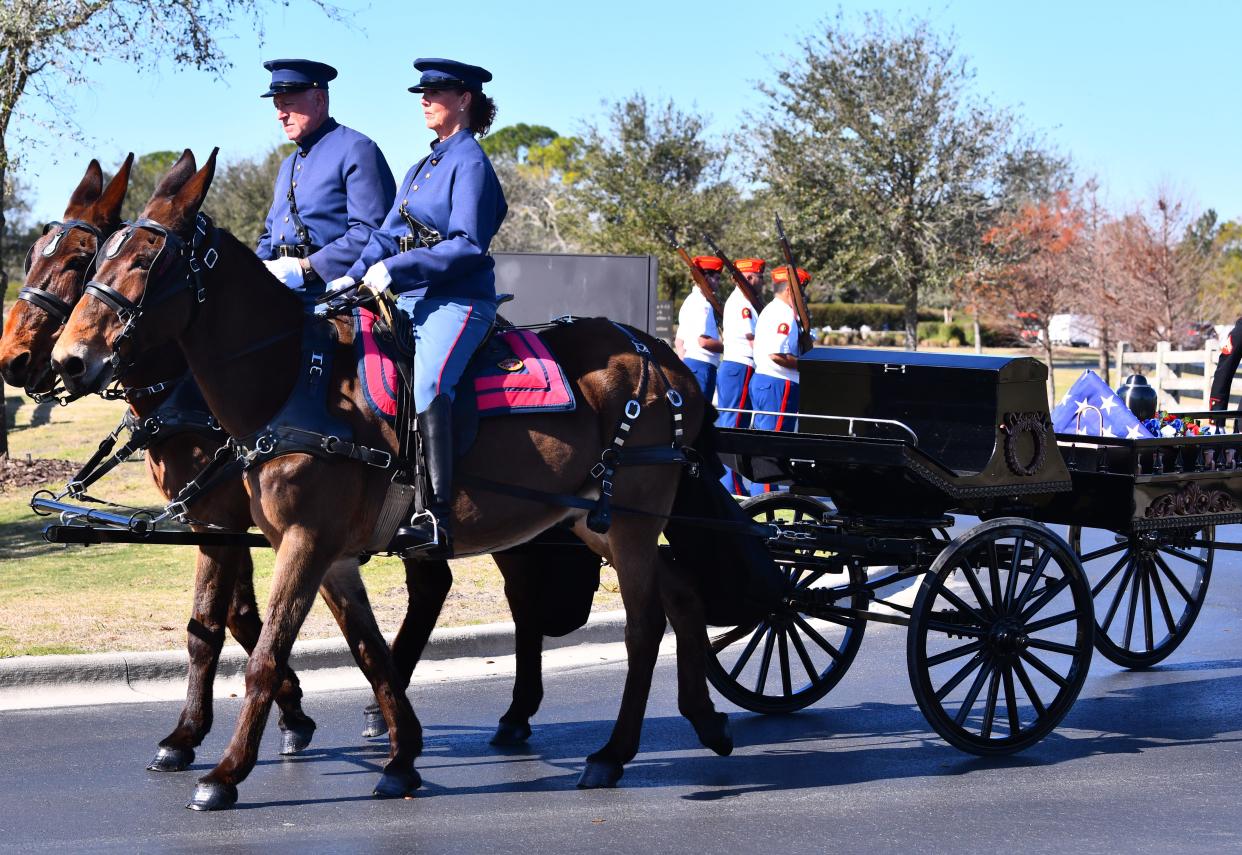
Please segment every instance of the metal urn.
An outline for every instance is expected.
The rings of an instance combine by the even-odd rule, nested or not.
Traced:
[[[1157,408],[1157,393],[1144,376],[1139,374],[1129,375],[1121,386],[1117,388],[1116,393],[1140,421],[1144,421],[1155,416]]]

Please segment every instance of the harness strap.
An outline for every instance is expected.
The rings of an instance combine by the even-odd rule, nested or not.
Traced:
[[[43,310],[61,326],[65,323],[72,311],[72,307],[66,302],[50,292],[43,289],[27,286],[18,291],[17,299],[22,300]]]
[[[559,494],[508,483],[500,482],[471,475],[462,475],[458,479],[462,484],[495,493],[534,502],[590,511],[596,507],[596,502],[572,494]],[[657,513],[643,509],[620,505],[616,505],[612,508],[620,513],[686,523],[694,526],[738,534],[746,534],[767,539],[773,536],[773,526],[755,522],[727,521],[711,518]],[[663,462],[679,462],[667,460]]]

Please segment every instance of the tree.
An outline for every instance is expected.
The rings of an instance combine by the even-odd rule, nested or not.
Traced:
[[[990,206],[999,162],[1010,132],[1010,117],[969,94],[973,74],[951,40],[938,37],[924,20],[896,29],[874,14],[866,16],[861,34],[850,31],[840,15],[825,24],[822,34],[803,40],[800,52],[777,76],[776,84],[759,86],[768,103],[749,129],[756,178],[766,183],[783,209],[804,264],[845,282],[878,281],[896,290],[905,304],[907,347],[917,347],[917,307],[924,290],[948,285],[953,242],[969,231],[960,226]]]
[[[1012,214],[1005,215],[999,224],[985,232],[983,242],[995,255],[995,275],[988,287],[979,292],[1004,314],[1015,315],[1020,312],[1033,317],[1042,333],[1042,343],[1049,368],[1048,383],[1050,400],[1056,400],[1052,345],[1049,329],[1050,318],[1073,304],[1074,295],[1081,282],[1084,220],[1083,212],[1068,193],[1062,192],[1047,200],[1028,204]]]
[[[281,165],[294,149],[294,144],[286,143],[273,147],[266,155],[232,161],[221,170],[213,181],[205,209],[217,225],[226,229],[248,246],[254,246],[262,233],[267,215],[272,203],[275,186]]]
[[[559,252],[575,251],[579,248],[566,234],[565,220],[572,215],[568,190],[577,179],[576,167],[582,142],[574,137],[564,137],[548,127],[521,124],[502,128],[484,138],[482,144],[492,160],[504,190],[509,209],[508,214],[491,247],[498,251]]]
[[[5,254],[8,177],[23,146],[40,143],[39,110],[48,108],[56,118],[56,134],[73,133],[70,94],[88,85],[90,65],[106,58],[124,61],[137,72],[155,67],[164,60],[216,72],[227,66],[219,40],[238,29],[261,32],[262,11],[269,0],[5,0],[0,5],[0,260]],[[314,0],[314,4],[335,20],[344,20],[336,8],[326,0]],[[0,394],[0,451],[7,447],[5,418]],[[0,264],[0,305],[7,294],[8,277]]]
[[[705,230],[720,235],[737,201],[737,192],[726,178],[728,148],[707,139],[703,119],[681,112],[671,101],[657,106],[638,93],[611,106],[606,126],[590,126],[583,140],[581,157],[575,161],[576,179],[571,188],[571,200],[577,212],[569,221],[569,236],[589,251],[657,255],[661,296],[671,299],[687,292],[691,285],[688,273],[667,242],[667,229],[674,228],[684,241],[694,245]]]

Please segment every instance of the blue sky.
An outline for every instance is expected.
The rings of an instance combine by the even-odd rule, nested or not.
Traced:
[[[784,54],[837,8],[824,3],[778,1],[677,3],[628,0],[624,3],[496,2],[417,4],[406,2],[339,0],[354,12],[352,28],[331,23],[303,0],[270,10],[261,42],[253,33],[234,34],[223,43],[233,66],[222,78],[165,67],[144,74],[114,62],[101,65],[94,86],[72,94],[77,120],[88,137],[82,144],[43,131],[43,145],[26,150],[22,177],[33,191],[36,220],[57,218],[91,155],[113,170],[127,151],[192,148],[201,158],[218,144],[223,161],[260,154],[283,140],[269,100],[258,98],[268,79],[260,63],[273,57],[306,56],[332,63],[342,74],[332,85],[333,115],[378,141],[399,176],[422,151],[427,137],[416,97],[404,91],[417,77],[410,64],[416,56],[447,56],[484,65],[497,75],[489,90],[500,106],[497,126],[528,121],[571,132],[603,115],[602,103],[639,91],[709,115],[713,132],[725,134],[762,101],[754,83],[770,75]],[[1081,173],[1099,176],[1110,204],[1121,208],[1149,196],[1159,184],[1173,187],[1198,208],[1214,207],[1223,218],[1242,217],[1242,177],[1235,165],[1242,115],[1234,96],[1242,4],[1221,2],[1164,3],[1088,0],[1029,3],[971,1],[926,5],[880,2],[842,4],[847,20],[858,21],[861,11],[880,10],[891,18],[924,15],[941,31],[956,33],[961,51],[975,67],[977,92],[1021,115],[1024,124],[1073,157]]]

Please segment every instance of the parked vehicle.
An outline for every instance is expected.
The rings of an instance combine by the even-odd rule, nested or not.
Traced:
[[[1057,314],[1052,316],[1049,322],[1049,335],[1053,345],[1059,345],[1077,347],[1099,347],[1099,338],[1094,319],[1087,315],[1077,314]]]

